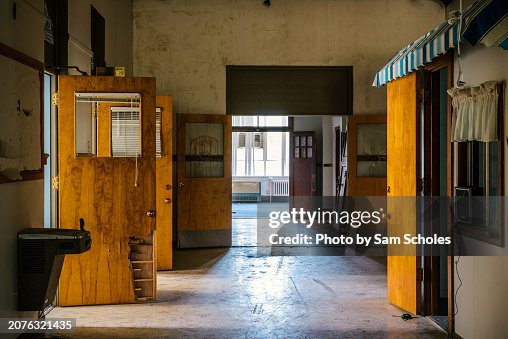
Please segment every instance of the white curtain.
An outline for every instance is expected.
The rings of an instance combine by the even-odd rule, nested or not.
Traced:
[[[473,140],[485,142],[495,141],[498,139],[497,132],[498,97],[497,88],[497,84],[494,80],[484,83],[477,87],[465,88],[452,88],[448,90],[448,94],[452,97],[452,104],[453,108],[451,132],[451,141],[456,142],[473,141]]]

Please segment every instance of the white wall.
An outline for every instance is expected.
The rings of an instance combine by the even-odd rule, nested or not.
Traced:
[[[17,234],[21,229],[31,227],[42,227],[44,222],[43,211],[43,180],[18,183],[0,184],[0,266],[2,270],[2,277],[0,281],[0,317],[36,317],[36,313],[32,312],[21,313],[17,311]],[[44,21],[42,0],[30,0],[26,2],[18,1],[16,20],[12,15],[13,1],[0,1],[0,42],[42,62],[44,58],[43,31]]]
[[[31,312],[22,313],[16,312],[17,304],[17,234],[21,229],[31,227],[43,227],[44,221],[44,185],[42,180],[17,183],[0,184],[0,266],[2,270],[2,277],[0,281],[0,317],[36,317],[37,313]],[[82,49],[90,49],[90,4],[94,5],[106,19],[106,60],[110,65],[125,66],[128,74],[132,74],[132,2],[120,0],[97,0],[91,1],[69,0],[69,31],[73,42],[69,42],[69,64],[75,64],[89,72],[90,64],[89,56],[75,46],[79,43]],[[36,0],[16,1],[17,7],[17,15],[15,20],[12,15],[13,1],[3,0],[0,4],[0,42],[42,62],[44,61],[44,0]]]
[[[456,302],[459,308],[456,318],[456,333],[466,339],[471,338],[504,338],[508,332],[508,323],[505,315],[508,298],[508,257],[503,256],[495,257],[461,257],[458,266],[459,275],[463,282],[462,286],[458,292]],[[494,80],[499,81],[505,81],[504,106],[505,135],[508,130],[507,126],[508,122],[506,118],[508,110],[508,93],[506,85],[508,78],[508,52],[498,47],[487,48],[482,45],[472,47],[465,43],[461,48],[463,76],[468,86],[476,86],[486,81]],[[501,248],[464,237],[466,246],[475,243],[477,248],[487,248],[493,253],[500,252]],[[508,153],[508,149],[504,140],[502,140],[505,150],[505,160]],[[457,289],[459,282],[457,274],[455,274],[455,289]],[[508,232],[505,228],[505,244],[508,244]],[[508,168],[505,164],[505,178],[508,178]],[[505,179],[505,195],[507,191],[508,183]],[[455,71],[455,82],[457,79],[457,71]],[[457,60],[454,69],[458,69]]]
[[[354,98],[353,109],[355,114],[372,113],[386,113],[386,90],[371,87],[376,72],[390,60],[400,49],[435,27],[444,20],[444,9],[436,0],[273,0],[270,8],[264,7],[260,1],[217,0],[213,1],[191,0],[134,0],[134,74],[141,76],[157,76],[158,94],[171,94],[174,98],[174,112],[207,113],[224,114],[226,109],[226,65],[337,65],[354,67]]]
[[[91,5],[105,18],[105,45],[106,43],[105,56],[107,66],[122,66],[126,67],[126,75],[132,75],[132,0],[69,0],[68,4],[69,18],[68,22],[69,38],[69,65],[76,65],[82,70],[91,75],[91,66],[90,59],[92,55],[91,50]],[[69,74],[73,74],[72,70]]]

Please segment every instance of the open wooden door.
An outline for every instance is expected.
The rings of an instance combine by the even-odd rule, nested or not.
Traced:
[[[387,146],[387,142],[386,115],[353,115],[348,118],[348,179],[347,187],[349,196],[386,196]]]
[[[387,90],[387,192],[388,199],[387,207],[390,217],[388,221],[388,236],[402,236],[406,233],[415,234],[417,225],[416,199],[413,206],[411,198],[393,198],[397,197],[415,197],[418,193],[416,184],[419,177],[420,159],[420,106],[417,94],[419,82],[419,75],[416,71],[406,76],[388,83]],[[388,302],[414,314],[420,313],[421,290],[421,257],[416,256],[416,246],[402,245],[403,249],[394,245],[389,245],[387,263]],[[390,253],[405,254],[391,257]]]
[[[156,286],[154,241],[155,235],[155,180],[156,176],[155,155],[155,78],[85,76],[60,76],[58,82],[59,208],[59,228],[79,228],[79,219],[84,218],[85,228],[91,232],[92,246],[89,252],[79,255],[66,257],[61,275],[59,287],[59,302],[61,306],[126,303],[155,299]],[[109,128],[101,126],[103,105],[109,105],[107,111]],[[101,145],[102,140],[110,144]]]
[[[173,121],[172,106],[172,96],[156,96],[156,133],[158,133],[156,140],[157,151],[156,168],[157,177],[156,180],[156,194],[157,198],[156,205],[157,213],[156,217],[157,229],[156,245],[157,261],[157,270],[172,270],[173,221],[173,189],[172,185],[173,181],[172,162],[172,139],[173,135],[172,126]]]
[[[203,247],[216,247],[231,246],[232,236],[232,175],[231,171],[232,139],[232,132],[231,117],[226,115],[188,114],[178,114],[178,231],[178,243],[180,248]]]

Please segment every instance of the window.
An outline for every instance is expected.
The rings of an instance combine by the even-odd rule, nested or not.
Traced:
[[[451,134],[455,153],[453,164],[455,176],[454,185],[454,194],[456,198],[455,219],[463,234],[482,241],[501,246],[503,241],[503,232],[502,201],[498,197],[503,196],[503,151],[501,139],[503,140],[503,90],[502,86],[493,82],[487,82],[475,88],[457,89],[451,89],[447,92],[452,96],[453,110]]]
[[[263,148],[263,142],[262,137],[263,137],[261,133],[254,133],[253,147],[256,148]]]
[[[288,127],[289,121],[288,116],[233,116],[232,125],[234,127]]]
[[[245,148],[246,142],[246,133],[239,133],[238,136],[238,148]]]
[[[286,116],[233,116],[233,176],[289,176],[289,118]]]
[[[138,108],[130,109],[127,107],[113,107],[111,110],[111,127],[112,157],[135,157],[139,156],[140,144],[140,116]]]
[[[156,111],[156,157],[161,159],[162,155],[161,137],[162,129],[161,131],[162,126],[161,115],[161,108],[157,106]]]
[[[289,176],[289,132],[233,132],[233,176]]]

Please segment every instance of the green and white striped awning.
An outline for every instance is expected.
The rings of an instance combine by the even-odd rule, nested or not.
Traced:
[[[452,21],[446,21],[426,34],[404,48],[381,69],[376,75],[372,86],[380,87],[397,78],[402,77],[408,74],[431,61],[436,57],[447,52],[450,49],[456,47],[459,40],[459,28],[460,20],[457,19]],[[490,39],[489,41],[496,40],[489,45],[494,46],[499,46],[505,48],[508,46],[508,32],[507,25],[508,0],[479,0],[463,11],[461,42],[465,37],[470,43],[474,44],[485,42],[485,36],[491,36],[495,35],[495,39]]]

